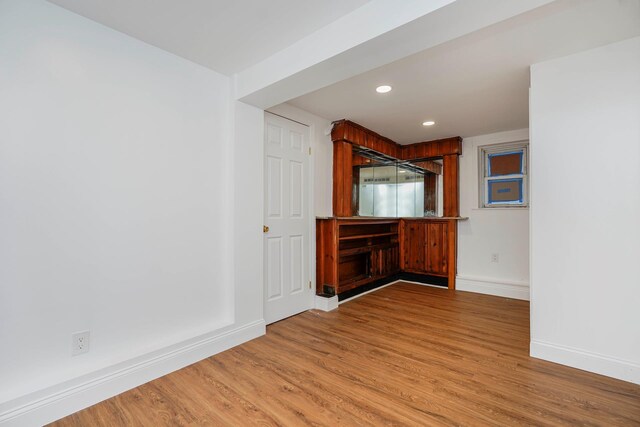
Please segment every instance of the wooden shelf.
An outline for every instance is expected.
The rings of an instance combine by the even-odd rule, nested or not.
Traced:
[[[389,276],[396,273],[399,269],[400,246],[399,229],[400,220],[349,220],[348,224],[334,218],[330,219],[318,219],[316,231],[317,243],[316,247],[317,253],[316,271],[317,275],[317,292],[321,293],[330,287],[337,294]]]
[[[339,256],[357,255],[357,254],[370,252],[377,249],[383,249],[393,247],[397,247],[399,243],[383,243],[385,244],[373,245],[371,246],[354,248],[339,250]]]
[[[358,283],[371,279],[371,276],[366,274],[360,274],[362,275],[355,276],[349,279],[340,282],[340,286],[347,286],[351,284]]]
[[[396,232],[386,232],[386,233],[364,234],[357,235],[351,236],[343,236],[339,237],[339,240],[342,241],[353,240],[371,238],[375,237],[392,236],[396,236],[399,234]]]
[[[388,220],[354,219],[343,221],[336,218],[316,219],[317,255],[316,273],[317,277],[317,293],[322,293],[331,288],[335,294],[340,294],[368,283],[387,278],[399,272],[405,272],[428,276],[447,277],[448,287],[454,289],[457,228],[457,218],[425,218]]]

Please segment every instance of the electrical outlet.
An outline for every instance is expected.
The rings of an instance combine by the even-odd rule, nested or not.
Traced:
[[[89,351],[89,345],[90,331],[83,331],[72,334],[72,356],[73,356],[85,353]]]
[[[493,253],[491,256],[491,262],[494,263],[498,263],[499,261],[499,254],[497,253]]]

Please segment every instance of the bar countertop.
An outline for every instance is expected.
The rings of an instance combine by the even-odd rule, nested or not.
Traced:
[[[467,220],[469,217],[440,217],[436,216],[414,217],[374,217],[364,216],[342,217],[336,217],[316,216],[316,219],[325,220],[331,219],[342,220],[400,220],[400,219],[407,220]]]

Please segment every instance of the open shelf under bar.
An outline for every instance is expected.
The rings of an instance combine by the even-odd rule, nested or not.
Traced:
[[[385,233],[363,234],[356,235],[350,236],[343,236],[339,237],[339,241],[352,240],[363,239],[367,238],[378,237],[398,235],[398,233],[396,232],[385,232]]]

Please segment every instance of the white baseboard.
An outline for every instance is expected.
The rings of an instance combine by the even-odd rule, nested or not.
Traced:
[[[529,300],[529,284],[525,282],[520,282],[497,280],[464,276],[456,276],[456,290],[473,292],[523,300]]]
[[[338,308],[339,303],[337,295],[332,297],[325,297],[316,295],[314,301],[314,307],[319,310],[327,312],[331,311]]]
[[[13,426],[39,426],[49,423],[109,398],[228,349],[265,334],[267,325],[261,320],[225,332],[208,334],[166,348],[101,371],[28,395],[0,405],[0,425],[4,427]]]
[[[633,383],[640,385],[640,365],[632,362],[578,349],[537,340],[532,340],[530,344],[530,356],[541,359],[595,373]]]

